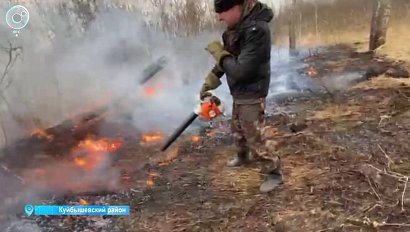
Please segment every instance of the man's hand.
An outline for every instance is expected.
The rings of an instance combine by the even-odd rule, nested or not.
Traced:
[[[218,41],[215,41],[208,44],[205,50],[207,50],[214,58],[219,66],[222,67],[222,63],[221,63],[224,57],[229,56],[233,56],[229,52],[224,49],[222,44]]]
[[[200,99],[203,100],[206,96],[207,98],[208,92],[209,90],[213,90],[220,86],[222,84],[219,78],[211,71],[212,72],[209,72],[200,91]]]

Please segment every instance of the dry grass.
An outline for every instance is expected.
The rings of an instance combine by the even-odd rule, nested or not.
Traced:
[[[352,87],[354,89],[370,90],[371,89],[390,88],[394,88],[406,86],[410,86],[410,79],[398,79],[386,77],[384,75],[379,77],[371,79],[370,81],[360,83]]]
[[[317,120],[332,119],[344,117],[348,117],[351,119],[355,119],[355,117],[361,116],[361,111],[363,110],[361,106],[348,106],[350,105],[344,106],[337,106],[331,105],[322,110],[313,112],[312,114],[307,117],[307,120]]]
[[[371,10],[373,1],[365,0],[345,0],[339,1],[332,5],[324,4],[317,6],[317,17],[315,11],[315,5],[307,3],[297,5],[301,21],[297,23],[297,28],[298,34],[297,43],[299,47],[311,47],[332,45],[342,43],[356,44],[359,52],[368,50],[368,43],[370,30]],[[410,5],[408,1],[396,0],[393,5],[391,22],[388,30],[387,41],[386,45],[378,51],[381,54],[386,54],[393,58],[410,61],[410,47],[408,43],[410,36],[408,32],[408,23],[410,19]],[[275,43],[279,46],[287,46],[288,42],[288,34],[287,17],[289,15],[285,9],[284,13],[279,15],[277,20],[274,24],[274,31],[276,35]]]

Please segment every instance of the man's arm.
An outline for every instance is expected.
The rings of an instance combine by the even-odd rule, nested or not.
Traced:
[[[217,88],[222,84],[220,80],[220,78],[224,75],[224,71],[217,65],[216,64],[208,74],[203,84],[200,92],[201,98],[202,98],[204,94],[208,91],[213,90]]]
[[[263,25],[258,25],[251,28],[246,32],[244,45],[238,57],[226,56],[222,60],[221,64],[227,76],[231,78],[235,81],[247,81],[252,79],[259,70],[260,63],[265,61],[267,54],[270,54],[270,45],[271,47],[270,34],[268,24],[261,24]]]
[[[225,73],[224,70],[220,69],[222,68],[220,67],[216,64],[216,66],[215,64],[211,71],[214,75],[215,73],[215,76],[217,76],[219,80]]]

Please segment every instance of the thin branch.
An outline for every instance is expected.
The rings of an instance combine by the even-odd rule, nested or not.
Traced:
[[[1,86],[8,72],[9,67],[12,61],[12,46],[11,42],[9,42],[10,46],[8,50],[9,60],[3,72],[2,78],[1,78],[0,82],[0,86]]]
[[[365,210],[364,213],[368,213],[372,211],[373,210],[378,207],[383,207],[379,204],[376,204],[371,207]]]
[[[381,199],[379,195],[373,186],[371,182],[369,177],[366,175],[367,180],[371,188],[378,199],[380,202],[381,200]]]
[[[4,138],[5,143],[6,147],[8,144],[8,140],[5,128],[2,120],[0,118],[0,127],[1,127]]]
[[[11,79],[9,79],[8,83],[5,85],[4,90],[8,89],[12,83],[14,81]],[[20,54],[21,53],[17,53],[15,56],[13,61],[10,67],[14,66],[15,63]]]
[[[10,69],[13,65],[15,61],[15,58],[13,61],[13,52],[19,50],[23,48],[19,47],[13,47],[11,42],[9,42],[10,47],[6,49],[7,48],[2,48],[8,52],[9,59],[7,64],[3,72],[0,82],[0,86],[2,85]]]
[[[347,222],[353,225],[361,227],[370,227],[376,229],[380,228],[381,227],[389,226],[404,227],[410,227],[410,224],[398,223],[388,223],[382,222],[372,221],[368,218],[364,218],[364,220],[360,220],[349,218],[347,218],[346,221]]]
[[[382,223],[378,224],[378,227],[389,226],[405,227],[410,227],[410,224],[396,223]]]
[[[389,171],[390,171],[390,165],[395,162],[392,161],[392,160],[382,148],[380,145],[381,144],[377,144],[379,148],[382,152],[388,161],[388,162],[387,166]]]
[[[409,177],[407,177],[406,180],[402,194],[401,201],[401,206],[403,212],[404,210],[404,196],[407,188],[407,184],[409,180]]]
[[[384,171],[370,164],[366,164],[370,167],[374,169],[380,173],[391,177],[400,180],[398,181],[402,181],[402,179],[406,179],[406,176],[403,175],[398,173],[388,172],[385,170]]]

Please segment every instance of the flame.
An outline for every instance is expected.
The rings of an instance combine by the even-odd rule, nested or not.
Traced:
[[[74,159],[74,163],[78,166],[80,167],[87,168],[87,160],[79,157],[75,157]]]
[[[82,205],[88,205],[89,204],[87,200],[80,198],[79,202],[81,206]]]
[[[150,171],[149,174],[147,181],[146,179],[146,184],[148,188],[152,188],[155,184],[155,180],[154,182],[155,177],[159,177],[159,174],[158,173],[154,171]]]
[[[79,143],[77,147],[76,147],[71,151],[74,156],[74,164],[77,166],[87,170],[91,170],[94,169],[102,163],[106,158],[105,156],[110,153],[117,151],[121,147],[122,143],[121,139],[116,139],[112,141],[106,139],[102,139],[96,140],[88,138]]]
[[[153,133],[149,133],[143,134],[141,139],[141,143],[150,143],[162,141],[164,139],[164,135],[160,132],[157,132]]]
[[[193,135],[191,139],[193,143],[194,141],[195,143],[200,141],[200,136],[196,135],[194,135],[194,137]]]
[[[156,93],[156,89],[153,87],[145,87],[144,89],[144,93],[146,96],[150,96],[150,97],[155,95]]]
[[[82,141],[81,141],[77,147],[78,148],[80,149],[83,148],[87,149],[92,152],[99,152],[104,151],[113,152],[119,149],[122,143],[123,142],[119,139],[116,139],[112,141],[111,141],[108,139],[92,140],[94,139],[86,139]]]
[[[37,128],[32,131],[31,136],[36,136],[40,138],[45,138],[50,141],[54,139],[54,136],[49,134],[44,130],[39,128]]]
[[[313,67],[309,67],[307,71],[306,72],[309,76],[313,77],[317,75],[318,74],[317,70]]]
[[[147,187],[151,188],[152,187],[156,184],[155,183],[152,178],[148,178],[146,182]]]

